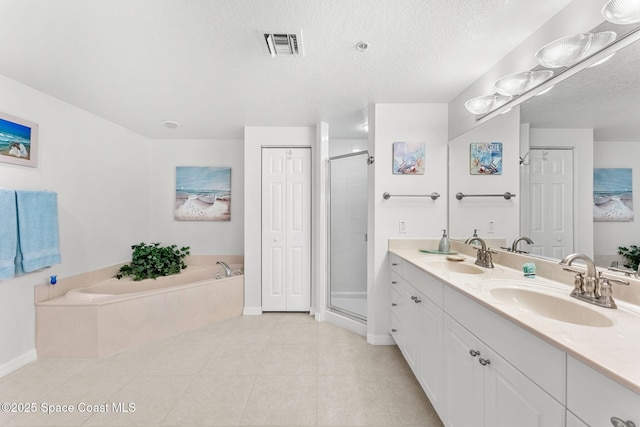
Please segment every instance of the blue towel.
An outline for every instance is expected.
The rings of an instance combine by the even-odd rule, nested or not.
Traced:
[[[15,260],[17,249],[17,224],[16,201],[16,194],[14,189],[0,189],[0,280],[14,277],[15,269]]]
[[[18,234],[21,263],[22,270],[28,273],[49,266],[61,263],[59,247],[57,196],[56,192],[42,191],[34,191],[16,190],[18,225]]]

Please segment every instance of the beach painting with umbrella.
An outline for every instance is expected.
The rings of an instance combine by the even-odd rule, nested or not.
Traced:
[[[231,167],[205,167],[177,166],[176,174],[175,219],[181,221],[230,221],[231,185]]]
[[[594,168],[594,184],[593,189],[594,209],[593,220],[596,222],[629,222],[634,220],[632,182],[632,168]]]

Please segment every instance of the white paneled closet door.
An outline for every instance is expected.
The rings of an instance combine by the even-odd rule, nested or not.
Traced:
[[[311,150],[307,148],[263,148],[262,153],[262,311],[310,311],[311,257]]]
[[[573,151],[566,149],[538,149],[532,147],[530,151],[529,180],[529,223],[530,229],[528,235],[534,242],[530,249],[530,253],[561,259],[573,252],[573,205],[574,201],[573,190]]]

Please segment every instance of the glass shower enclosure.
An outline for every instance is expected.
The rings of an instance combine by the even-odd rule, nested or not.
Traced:
[[[366,321],[367,315],[367,239],[368,205],[367,189],[368,155],[367,151],[362,151],[329,158],[329,268],[328,309],[361,321]]]

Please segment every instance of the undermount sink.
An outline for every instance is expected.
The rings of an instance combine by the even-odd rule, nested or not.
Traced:
[[[427,265],[435,269],[441,269],[445,271],[453,273],[468,274],[483,274],[485,271],[478,267],[477,266],[460,262],[446,261],[432,261],[427,263]]]
[[[575,302],[546,293],[518,287],[495,287],[489,291],[492,296],[501,302],[510,303],[525,311],[556,320],[584,326],[601,327],[609,327],[613,326],[612,320],[598,311],[577,301]]]

